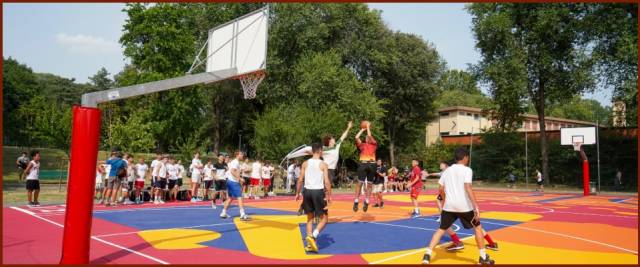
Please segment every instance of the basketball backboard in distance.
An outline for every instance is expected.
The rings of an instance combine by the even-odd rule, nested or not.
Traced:
[[[596,144],[596,136],[595,138],[596,132],[595,127],[578,127],[574,128],[561,128],[561,145],[573,145],[573,142],[582,141],[581,143],[585,145],[591,145]]]
[[[265,69],[266,65],[268,18],[268,8],[266,7],[260,9],[228,22],[210,30],[209,31],[208,40],[206,70],[208,72],[213,72],[233,68],[237,68],[237,75],[249,73]]]

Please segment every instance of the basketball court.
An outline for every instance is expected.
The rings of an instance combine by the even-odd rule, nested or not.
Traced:
[[[330,209],[330,223],[318,238],[319,254],[305,253],[303,246],[305,216],[296,216],[298,204],[290,197],[275,197],[265,200],[247,200],[249,221],[239,221],[237,207],[231,208],[229,212],[235,219],[221,219],[208,203],[181,202],[162,206],[147,204],[113,208],[95,207],[92,225],[90,263],[167,264],[203,264],[212,263],[277,264],[311,263],[328,264],[419,264],[427,244],[438,226],[434,192],[430,191],[419,198],[423,217],[410,219],[411,206],[407,193],[385,194],[385,208],[381,209],[371,207],[367,213],[351,211],[352,194],[336,195]],[[478,191],[483,226],[499,245],[500,251],[487,251],[498,264],[638,264],[638,197],[600,196],[522,192]],[[3,263],[41,263],[56,264],[60,261],[65,205],[29,208],[25,206],[3,208]],[[478,252],[471,232],[456,222],[455,228],[465,245],[465,249],[454,254],[441,250],[450,240],[446,236],[435,251],[434,264],[475,264]]]

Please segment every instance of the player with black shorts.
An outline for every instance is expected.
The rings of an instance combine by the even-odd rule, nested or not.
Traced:
[[[363,128],[355,135],[356,145],[360,151],[359,164],[357,171],[358,177],[358,183],[355,189],[355,197],[353,207],[353,211],[357,213],[359,200],[363,184],[366,182],[365,198],[365,202],[363,206],[363,211],[366,212],[368,208],[371,191],[371,183],[375,178],[377,166],[376,165],[376,155],[377,143],[371,134],[370,123],[366,123],[366,128]],[[360,138],[361,135],[366,129],[367,135],[364,143]]]
[[[331,201],[331,182],[328,175],[328,165],[321,159],[322,151],[322,145],[318,143],[312,144],[313,157],[303,163],[300,176],[298,180],[295,200],[298,201],[302,196],[303,200],[302,206],[307,216],[306,230],[307,234],[306,239],[307,245],[304,249],[309,252],[318,252],[318,247],[316,241],[320,233],[328,222],[328,205]],[[315,230],[313,230],[313,222],[316,217],[320,218]],[[301,193],[304,182],[304,193]]]
[[[215,192],[212,198],[212,208],[216,210],[216,199],[220,198],[223,204],[227,197],[227,188],[226,173],[228,168],[223,155],[219,155],[218,160],[214,165],[213,163],[213,168],[215,172],[214,182],[215,188]]]

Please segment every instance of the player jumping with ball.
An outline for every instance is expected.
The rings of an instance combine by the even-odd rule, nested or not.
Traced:
[[[361,124],[361,130],[355,135],[356,145],[359,150],[360,150],[359,165],[357,172],[359,180],[355,190],[355,197],[352,211],[357,212],[358,209],[359,199],[363,185],[366,181],[365,202],[363,205],[363,211],[367,212],[369,203],[369,199],[371,192],[371,183],[375,177],[377,168],[376,163],[376,155],[377,143],[371,133],[369,121],[363,121]],[[364,143],[360,138],[361,135],[366,129],[367,135]]]

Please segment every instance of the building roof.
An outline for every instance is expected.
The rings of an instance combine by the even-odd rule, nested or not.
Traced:
[[[463,106],[451,106],[449,107],[445,107],[438,110],[438,112],[461,111],[465,111],[479,113],[484,113],[483,109],[473,107]],[[551,121],[586,125],[596,125],[592,122],[576,120],[546,116],[545,119]],[[537,120],[538,118],[537,114],[525,113],[527,114],[523,114],[523,117],[529,119],[533,119]]]

